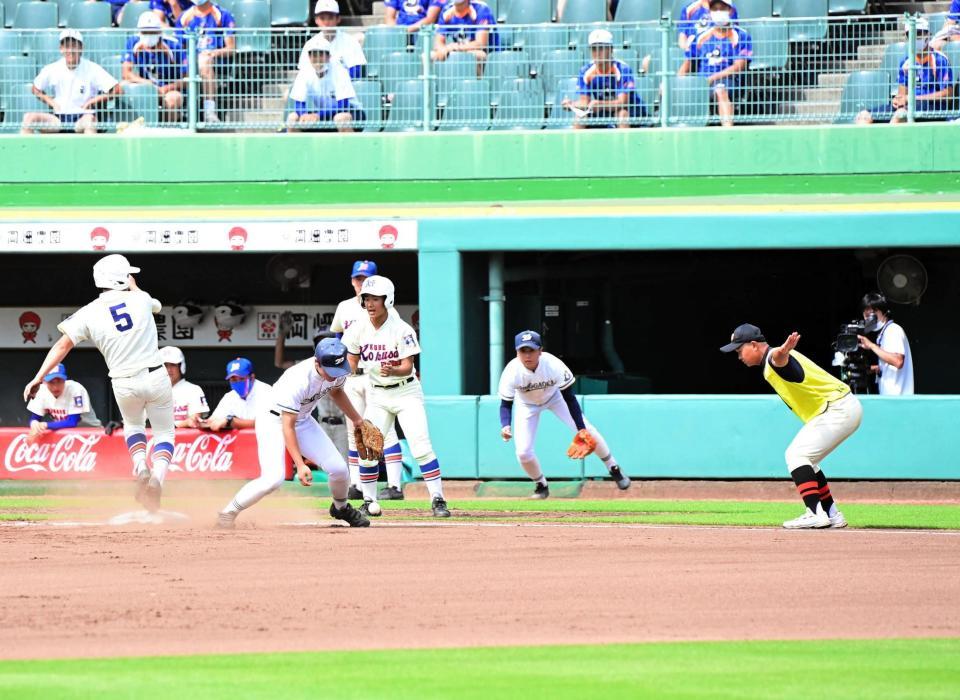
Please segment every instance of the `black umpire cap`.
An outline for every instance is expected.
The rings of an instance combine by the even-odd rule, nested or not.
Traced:
[[[740,325],[736,328],[731,336],[731,342],[720,348],[721,352],[729,353],[738,349],[743,345],[749,342],[766,342],[763,333],[757,326],[748,323]]]

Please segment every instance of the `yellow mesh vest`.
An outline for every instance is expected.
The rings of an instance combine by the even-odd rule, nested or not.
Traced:
[[[818,366],[799,352],[791,351],[790,356],[798,361],[804,373],[803,381],[798,383],[788,381],[779,376],[770,364],[769,355],[764,357],[763,366],[763,376],[792,411],[805,423],[824,411],[828,403],[838,400],[850,393],[850,388],[838,379]]]

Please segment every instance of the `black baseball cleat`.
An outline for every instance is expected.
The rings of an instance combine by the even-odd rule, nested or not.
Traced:
[[[329,512],[333,518],[347,522],[350,527],[366,527],[370,526],[370,520],[358,509],[354,508],[351,504],[347,503],[344,508],[338,509],[335,504],[331,504]]]
[[[388,486],[381,490],[378,495],[378,500],[404,500],[405,498],[403,491],[400,488],[392,486]]]
[[[530,497],[530,499],[535,500],[541,500],[549,498],[549,488],[547,484],[543,484],[538,482],[535,486],[535,491]]]
[[[371,512],[371,507],[374,502],[369,500],[365,500],[359,510],[362,514],[368,517],[380,517],[383,512],[378,504],[372,509],[376,512]]]
[[[152,513],[159,510],[161,502],[162,486],[156,478],[151,477],[145,487],[142,499],[142,503],[147,510]]]
[[[610,468],[610,476],[616,483],[617,487],[621,490],[625,490],[629,488],[631,484],[630,478],[623,474],[619,466],[615,465]]]
[[[348,490],[347,496],[348,500],[365,500],[361,489],[351,484]]]
[[[135,500],[146,507],[145,496],[146,491],[150,478],[150,471],[145,469],[136,478],[136,482]]]
[[[431,506],[433,517],[441,517],[443,518],[452,517],[444,498],[438,495],[433,498]]]

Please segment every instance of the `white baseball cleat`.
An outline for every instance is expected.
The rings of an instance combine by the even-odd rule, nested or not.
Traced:
[[[815,512],[807,508],[805,513],[797,518],[784,522],[783,527],[787,529],[819,529],[831,527],[831,521],[819,503]]]
[[[840,510],[836,510],[834,516],[829,516],[830,526],[832,528],[842,528],[847,526],[847,522],[844,516]]]

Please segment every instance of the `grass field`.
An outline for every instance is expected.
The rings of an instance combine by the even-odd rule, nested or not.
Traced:
[[[0,662],[0,697],[21,700],[55,700],[63,698],[134,698],[141,700],[212,698],[455,698],[459,700],[520,697],[560,699],[615,698],[840,698],[844,700],[929,699],[954,700],[960,690],[960,639],[661,643],[619,645],[516,647],[135,658],[91,660]]]

